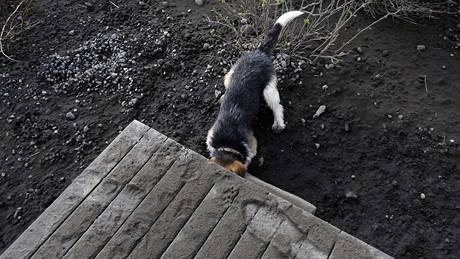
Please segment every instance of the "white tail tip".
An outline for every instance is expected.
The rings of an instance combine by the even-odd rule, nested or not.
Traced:
[[[278,18],[276,22],[277,23],[284,27],[290,22],[296,18],[302,16],[304,13],[300,11],[291,11],[286,13],[285,13]]]

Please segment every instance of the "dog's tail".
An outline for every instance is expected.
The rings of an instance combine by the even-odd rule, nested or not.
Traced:
[[[268,33],[264,40],[258,48],[260,50],[267,53],[271,52],[272,50],[275,46],[282,31],[285,26],[293,20],[303,15],[304,13],[300,11],[291,11],[286,13],[285,13],[278,18],[276,22],[272,28]]]

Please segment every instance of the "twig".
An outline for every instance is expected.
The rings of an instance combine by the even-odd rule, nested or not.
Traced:
[[[22,0],[16,7],[14,11],[9,15],[5,22],[5,23],[2,28],[0,35],[0,53],[5,56],[9,60],[18,62],[18,60],[12,58],[5,53],[3,47],[3,37],[5,30],[6,26],[9,22],[9,21],[16,13],[19,10],[20,6],[27,0]]]
[[[428,93],[427,81],[427,77],[428,76],[424,75],[424,82],[426,93]]]
[[[111,1],[108,2],[110,3],[118,9],[120,8],[120,7]]]

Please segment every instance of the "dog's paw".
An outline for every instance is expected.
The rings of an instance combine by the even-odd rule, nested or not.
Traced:
[[[274,123],[272,126],[272,130],[274,133],[278,133],[282,132],[285,128],[286,127],[284,123],[282,124],[278,123]]]

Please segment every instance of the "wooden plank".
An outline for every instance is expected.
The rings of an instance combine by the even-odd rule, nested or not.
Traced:
[[[150,191],[160,180],[176,159],[181,148],[179,144],[172,140],[168,139],[158,151],[123,189],[91,226],[68,252],[63,258],[94,258],[128,217],[141,202]]]
[[[327,258],[334,259],[362,258],[388,259],[392,259],[392,257],[371,246],[356,238],[342,231],[340,234],[338,239],[329,257]]]
[[[305,234],[300,231],[291,221],[285,220],[281,225],[271,241],[267,249],[261,259],[284,258],[301,258],[324,259],[329,255],[321,251],[307,240]]]
[[[143,124],[137,121],[132,121],[108,146],[64,191],[28,228],[4,253],[0,255],[1,259],[10,259],[26,258],[32,255],[39,247],[55,230],[94,188],[125,156],[146,132],[149,128]]]
[[[233,259],[242,258],[261,258],[272,238],[281,224],[283,219],[279,214],[270,207],[262,206],[258,211],[234,248],[228,258],[235,258]]]
[[[192,179],[206,170],[207,162],[197,158],[197,155],[189,150],[183,149],[177,160],[164,176],[145,198],[126,221],[109,241],[95,258],[125,258],[142,238],[149,229],[152,226],[168,205],[172,201],[188,180]],[[188,197],[187,201],[194,197]],[[168,220],[174,220],[173,217]]]
[[[158,258],[173,240],[195,210],[200,204],[210,191],[214,184],[215,178],[218,175],[206,173],[207,165],[198,175],[190,180],[180,191],[174,199],[151,227],[142,239],[133,250],[129,256],[129,258]]]
[[[167,138],[154,130],[149,130],[143,137],[109,175],[102,180],[101,182],[81,204],[69,216],[43,244],[31,258],[58,258],[63,256],[75,243],[100,214],[117,195],[120,191],[142,167]]]
[[[169,258],[173,259],[180,258],[193,258],[221,218],[230,206],[238,193],[242,182],[238,176],[229,174],[226,173],[216,180],[215,184],[203,201],[195,211],[185,225],[180,231],[166,250],[161,256],[161,258]],[[147,258],[143,256],[132,257],[135,258]],[[147,256],[150,258],[156,258],[156,256]]]
[[[210,258],[217,259],[222,258],[227,258],[235,245],[258,210],[259,206],[267,196],[266,194],[252,188],[251,184],[245,183],[242,187],[238,195],[235,200],[203,244],[195,257],[196,258]]]
[[[283,199],[291,204],[311,213],[314,214],[316,210],[316,207],[310,203],[300,198],[277,187],[267,183],[252,175],[248,173],[246,173],[245,178],[261,188],[280,198],[281,199]]]

